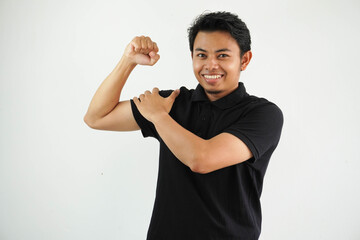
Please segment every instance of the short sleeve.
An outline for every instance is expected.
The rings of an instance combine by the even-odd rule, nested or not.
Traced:
[[[134,117],[141,130],[143,137],[153,137],[157,138],[158,135],[154,125],[149,121],[141,115],[141,114],[137,108],[133,100],[131,99],[130,101],[133,114]]]
[[[153,123],[152,123],[142,116],[142,115],[137,108],[133,100],[131,98],[130,103],[131,101],[131,107],[133,114],[134,117],[141,130],[143,137],[153,137],[157,139],[159,139],[159,136]],[[165,91],[160,91],[159,94],[160,95],[163,97],[168,97],[172,92],[172,90],[163,90]]]
[[[255,162],[265,154],[269,155],[273,152],[276,147],[279,141],[282,129],[283,123],[283,115],[281,110],[274,104],[269,102],[269,103],[260,105],[249,111],[246,115],[242,117],[235,123],[223,131],[232,134],[236,136],[244,142],[252,152],[254,157]]]

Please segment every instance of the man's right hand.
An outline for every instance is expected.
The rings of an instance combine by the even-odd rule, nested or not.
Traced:
[[[125,50],[124,55],[131,63],[142,65],[148,65],[152,66],[153,65],[159,60],[160,56],[158,53],[159,50],[156,43],[151,40],[150,37],[140,36],[139,37],[135,37],[128,45]]]

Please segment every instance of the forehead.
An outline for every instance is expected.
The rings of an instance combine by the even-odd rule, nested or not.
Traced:
[[[232,37],[230,33],[222,31],[212,31],[214,32],[199,31],[195,39],[194,44],[194,49],[199,48],[201,48],[209,51],[212,50],[222,49],[226,48],[232,51],[237,52],[235,51],[240,52],[240,50],[238,44],[234,38]]]

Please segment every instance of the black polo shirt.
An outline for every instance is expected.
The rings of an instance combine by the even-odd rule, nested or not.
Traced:
[[[282,111],[274,104],[265,99],[249,95],[246,91],[244,85],[240,82],[238,88],[228,95],[216,101],[210,102],[200,84],[195,90],[189,90],[184,87],[180,88],[180,94],[176,99],[169,114],[177,123],[198,136],[205,139],[209,139],[221,133],[226,132],[234,135],[243,141],[252,152],[254,157],[250,160],[205,174],[195,173],[174,156],[160,137],[152,123],[148,121],[141,115],[133,101],[131,103],[133,114],[141,130],[144,137],[154,137],[160,141],[160,152],[158,178],[155,203],[147,237],[148,240],[254,240],[259,238],[261,227],[261,214],[260,197],[262,190],[263,180],[270,158],[278,143],[280,137],[283,121]],[[160,94],[164,97],[169,96],[172,91],[161,91]]]

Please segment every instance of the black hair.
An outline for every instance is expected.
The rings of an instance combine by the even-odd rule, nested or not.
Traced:
[[[195,39],[199,31],[211,32],[218,31],[224,31],[229,32],[232,37],[236,40],[239,46],[240,50],[240,58],[245,53],[251,49],[251,39],[249,30],[244,22],[235,14],[228,12],[211,12],[209,13],[204,13],[200,15],[196,18],[192,24],[188,29],[188,35],[189,41],[190,51],[193,52],[193,47]]]

